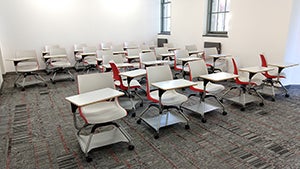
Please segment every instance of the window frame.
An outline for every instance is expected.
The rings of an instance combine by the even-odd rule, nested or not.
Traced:
[[[213,14],[217,14],[217,16],[221,14],[225,14],[224,17],[224,25],[222,26],[226,26],[226,17],[229,17],[228,14],[231,11],[229,10],[228,9],[228,1],[231,1],[229,0],[225,0],[225,10],[223,11],[218,10],[214,12],[212,11],[213,9],[213,4],[212,6],[214,0],[208,0],[207,20],[206,33],[204,36],[221,37],[228,37],[228,31],[212,31],[211,24],[212,26],[212,16]],[[219,1],[221,0],[217,0],[218,2],[218,8],[219,6]]]
[[[165,5],[169,5],[170,4],[171,6],[171,0],[161,0],[161,23],[160,34],[165,35],[170,35],[171,31],[172,30],[166,31],[164,30],[166,30],[165,25],[165,19],[169,20],[169,22],[170,24],[171,16],[165,16]],[[170,8],[169,10],[171,10]]]

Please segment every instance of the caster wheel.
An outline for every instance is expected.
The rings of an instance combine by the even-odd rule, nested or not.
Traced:
[[[272,98],[271,101],[274,102],[275,102],[275,98]]]
[[[25,88],[22,88],[21,91],[25,91]]]
[[[14,84],[14,87],[17,87],[17,84]]]
[[[185,125],[185,129],[188,129],[186,130],[190,129],[190,126],[189,125]]]
[[[72,81],[75,81],[75,79],[72,79]]]
[[[136,117],[136,113],[132,113],[131,117]]]
[[[290,94],[285,94],[285,98],[286,96],[288,99],[289,95]]]
[[[135,146],[134,148],[134,145],[129,145],[128,148],[130,150],[134,150]]]
[[[49,85],[45,84],[44,87],[47,87]]]
[[[206,123],[208,121],[204,118],[201,119],[202,123]]]
[[[227,113],[228,112],[224,111],[223,110],[222,115],[226,116],[224,115],[227,115]]]
[[[92,158],[90,157],[86,157],[86,160],[88,163],[92,161]]]
[[[259,106],[262,106],[260,107],[264,106],[264,103],[259,103]]]
[[[244,107],[239,110],[244,111],[245,111],[245,108]]]
[[[224,102],[223,99],[218,100],[222,103]]]
[[[154,135],[154,138],[157,139],[159,138],[159,134],[158,133]]]
[[[143,107],[143,103],[140,103],[140,107]]]
[[[138,119],[137,122],[137,124],[141,124],[141,119]]]

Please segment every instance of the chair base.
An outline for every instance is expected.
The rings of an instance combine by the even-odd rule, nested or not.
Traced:
[[[168,126],[173,125],[179,123],[186,123],[185,129],[189,129],[188,120],[184,115],[180,112],[180,114],[176,114],[173,112],[168,111],[153,117],[142,117],[142,116],[150,107],[154,107],[158,108],[158,105],[152,104],[150,104],[147,109],[144,110],[141,115],[137,122],[139,124],[141,123],[141,119],[142,120],[153,129],[157,132],[156,133],[154,136],[155,140],[159,138],[159,129]],[[173,106],[169,108],[175,108]],[[177,110],[181,111],[179,109]]]
[[[22,89],[22,91],[24,91],[26,86],[37,85],[37,84],[41,84],[46,87],[47,85],[45,79],[42,78],[38,73],[32,72],[28,72],[20,74],[19,74],[17,78],[16,78],[14,83],[14,87],[21,87]],[[26,82],[26,77],[28,76],[34,76],[36,80],[31,80]],[[18,81],[21,76],[23,76],[23,78],[22,82],[18,82]]]
[[[280,81],[270,80],[272,79],[265,79],[261,89],[258,90],[258,92],[264,95],[270,96],[272,97],[272,101],[275,101],[275,98],[277,94],[284,93],[285,95],[285,97],[289,97],[288,90],[284,87]]]
[[[51,82],[54,84],[58,81],[67,80],[68,80],[68,79],[73,81],[75,80],[73,75],[70,71],[70,70],[64,68],[60,68],[55,70],[54,71],[52,78],[50,78]],[[69,75],[65,77],[60,77],[58,80],[56,77],[57,73],[64,73]]]
[[[87,154],[93,149],[121,142],[125,142],[129,144],[128,148],[129,150],[133,150],[134,148],[133,144],[131,142],[130,136],[118,125],[114,123],[110,123],[114,125],[112,125],[112,129],[105,131],[104,131],[97,133],[91,133],[88,135],[84,135],[77,132],[77,139],[80,145],[81,149],[85,154],[87,160],[89,163],[92,159]]]
[[[217,107],[207,103],[203,102],[198,102],[197,104],[186,106],[182,106],[182,108],[186,109],[195,113],[197,113],[201,115],[202,117],[202,122],[206,122],[206,120],[204,116],[204,114],[215,110],[219,110],[222,108]]]
[[[114,144],[120,142],[129,142],[127,138],[122,134],[118,128],[114,127],[113,128],[113,129],[109,131],[101,132],[102,133],[93,134],[93,136],[92,138],[89,146],[86,145],[88,145],[89,135],[77,135],[77,138],[80,145],[82,151],[87,153],[93,149],[95,148],[102,147],[107,145]]]

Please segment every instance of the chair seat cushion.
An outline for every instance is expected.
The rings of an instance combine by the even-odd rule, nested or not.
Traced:
[[[54,61],[56,62],[51,62],[51,66],[56,67],[70,67],[71,65],[71,63],[70,62],[60,61]]]
[[[17,72],[32,72],[38,70],[38,66],[36,62],[28,62],[24,63],[19,63],[16,68]]]
[[[118,103],[114,102],[100,102],[98,103],[97,103],[81,107],[81,112],[84,117],[89,124],[93,124],[102,123],[108,122],[120,119],[121,118],[126,116],[127,114],[126,110],[119,105]]]
[[[184,70],[185,72],[189,72],[189,67],[188,66],[184,66]],[[183,70],[182,65],[176,65],[176,66],[178,70],[182,70],[182,68]]]
[[[206,86],[206,90],[208,93],[215,94],[222,92],[225,88],[223,85],[211,83],[212,82],[208,82]],[[198,84],[194,86],[191,86],[191,89],[194,90],[201,92],[203,92],[204,88],[204,84],[203,81],[202,81],[195,82]]]
[[[133,79],[130,81],[130,88],[140,88],[141,86],[139,82],[137,80]],[[128,84],[126,79],[123,80],[123,85],[126,87],[128,87]],[[116,86],[120,86],[120,82],[121,81],[117,80],[114,82]]]
[[[169,90],[165,92],[164,93],[162,96],[162,104],[165,105],[178,105],[188,100],[187,96],[184,95],[179,93],[174,90]],[[158,101],[159,99],[158,90],[157,90],[150,92],[150,97]]]

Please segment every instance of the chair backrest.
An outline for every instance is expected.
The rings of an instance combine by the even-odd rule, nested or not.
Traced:
[[[118,44],[120,45],[112,45],[111,49],[113,49],[111,50],[115,52],[118,51],[123,51],[124,49],[122,44]]]
[[[58,45],[45,45],[45,52],[50,52],[50,49],[55,48],[60,48],[60,46]]]
[[[143,66],[142,62],[151,61],[155,61],[156,60],[156,56],[155,56],[154,52],[147,52],[145,53],[140,53],[139,57],[140,59],[139,58],[140,64],[140,68],[142,68],[142,64]]]
[[[33,68],[39,69],[37,68],[39,68],[39,64],[37,58],[36,51],[34,50],[20,50],[16,51],[16,58],[30,58],[32,59],[24,60],[22,61],[17,63],[16,67],[17,72],[19,68],[22,68],[24,71],[24,68],[29,70]]]
[[[97,57],[98,58],[102,58],[102,60],[104,55],[110,56],[113,56],[113,51],[111,50],[98,50],[96,51]]]
[[[127,49],[127,55],[130,56],[137,56],[141,53],[141,49],[137,48],[132,48],[134,49]]]
[[[163,46],[169,48],[174,48],[174,45],[171,43],[163,43]]]
[[[52,55],[65,55],[65,57],[53,58],[50,59],[51,62],[60,61],[65,62],[69,62],[66,50],[65,48],[51,48],[49,54]]]
[[[185,48],[186,50],[191,51],[197,51],[198,50],[196,45],[194,44],[190,45],[186,45]]]
[[[74,50],[77,51],[83,51],[83,47],[87,47],[87,44],[85,43],[80,43],[78,44],[74,44]]]
[[[100,49],[105,50],[113,48],[112,47],[112,43],[110,42],[102,42],[100,45]]]
[[[150,50],[150,49],[149,45],[145,44],[141,44],[143,45],[140,45],[140,49],[143,50]]]
[[[161,65],[163,66],[158,66],[148,67],[146,68],[147,76],[147,93],[150,93],[151,86],[152,83],[164,81],[171,80],[173,79],[173,76],[169,65]],[[149,96],[149,94],[146,95]]]
[[[77,76],[78,82],[78,93],[83,93],[92,91],[105,88],[110,88],[114,89],[115,88],[112,76],[112,72],[108,72],[104,73],[98,73],[79,75]]]
[[[157,60],[161,60],[162,58],[161,54],[165,54],[168,53],[168,48],[166,47],[158,47],[154,48],[154,51],[157,58]]]
[[[260,54],[261,64],[262,67],[268,67],[266,59],[264,55],[262,54]]]
[[[83,52],[86,53],[90,53],[98,51],[96,50],[98,49],[94,46],[85,46],[87,47],[83,47]]]
[[[139,45],[135,42],[124,42],[124,47],[128,49],[134,49],[139,48]]]
[[[208,58],[207,56],[211,55],[218,54],[218,51],[216,47],[211,47],[207,48],[204,48],[204,54],[202,55],[204,60],[208,61],[209,60],[210,64],[212,62],[213,58]]]
[[[109,64],[110,61],[114,61],[116,63],[123,63],[123,58],[121,54],[117,55],[103,55],[102,58],[103,59],[102,62],[104,64]]]
[[[200,60],[199,60],[188,62],[188,64],[190,72],[190,79],[192,82],[193,78],[195,78],[200,77],[198,76],[208,74],[208,72],[206,64],[204,60],[202,59]]]
[[[139,57],[140,55],[140,62],[151,61],[155,61],[156,60],[156,56],[155,56],[154,52],[148,52],[144,53],[140,53]]]
[[[184,58],[189,57],[189,55],[188,51],[184,49],[179,49],[181,50],[175,50],[174,64],[174,68],[176,69],[176,65],[181,64],[181,61],[177,60],[180,58]]]

